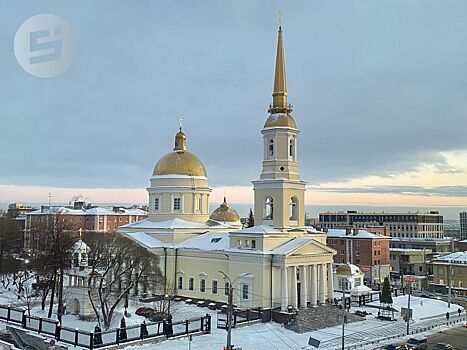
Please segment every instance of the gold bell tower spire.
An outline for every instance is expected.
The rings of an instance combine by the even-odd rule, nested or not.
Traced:
[[[275,71],[273,97],[273,102],[269,110],[270,113],[288,113],[291,109],[287,102],[287,90],[286,79],[285,62],[284,55],[283,36],[281,18],[282,13],[280,11],[279,18],[278,41],[277,45],[276,60]]]

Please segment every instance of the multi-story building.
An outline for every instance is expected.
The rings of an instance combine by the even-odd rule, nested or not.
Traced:
[[[457,252],[435,258],[431,262],[433,272],[434,282],[432,285],[440,291],[447,291],[447,287],[451,285],[452,294],[467,296],[467,251],[462,252]]]
[[[459,213],[460,229],[460,239],[462,240],[466,240],[467,238],[467,211],[463,211]]]
[[[434,252],[439,253],[443,253],[452,252],[454,249],[454,241],[450,238],[402,238],[396,237],[391,239],[391,248],[414,249],[420,249],[418,250],[426,249],[430,249]]]
[[[24,249],[32,249],[35,245],[35,228],[48,223],[55,217],[60,216],[62,223],[72,227],[76,230],[82,230],[82,232],[90,232],[115,234],[120,226],[143,220],[147,218],[147,212],[135,207],[128,208],[116,206],[112,207],[101,207],[89,205],[85,206],[83,202],[75,202],[73,206],[68,207],[62,206],[42,206],[40,209],[26,213],[26,218],[24,234]]]
[[[395,248],[390,248],[390,257],[391,273],[396,276],[405,275],[418,275],[422,276],[430,273],[427,262],[432,256],[432,249],[417,249]]]
[[[364,228],[370,226],[384,226],[388,227],[391,237],[408,238],[444,238],[443,216],[438,211],[433,211],[426,213],[368,213],[353,211],[346,211],[348,212],[319,213],[319,224],[322,229],[355,227],[353,228]]]
[[[334,263],[337,264],[349,263],[358,266],[361,271],[365,272],[365,281],[368,283],[381,283],[390,272],[389,253],[390,238],[382,234],[369,232],[367,230],[355,228],[356,229],[329,229],[327,232],[327,245],[338,252],[334,257]]]
[[[32,207],[33,206],[24,205],[20,203],[12,203],[8,205],[8,207],[7,216],[11,218],[23,217],[28,213],[33,211],[37,209]]]

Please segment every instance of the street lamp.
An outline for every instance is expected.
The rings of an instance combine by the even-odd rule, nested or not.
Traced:
[[[227,349],[225,350],[232,350],[231,339],[232,318],[233,310],[233,284],[241,277],[251,276],[253,274],[249,273],[246,273],[239,276],[235,279],[232,281],[230,277],[224,272],[223,271],[219,271],[223,276],[225,280],[229,281],[228,295],[227,326]]]
[[[343,298],[342,305],[343,312],[342,313],[342,350],[346,349],[345,348],[345,328],[346,306],[346,288],[348,283],[350,287],[348,292],[350,292],[354,280],[352,276],[352,267],[348,262],[347,264],[338,266],[336,270],[336,274],[341,277],[342,283]]]

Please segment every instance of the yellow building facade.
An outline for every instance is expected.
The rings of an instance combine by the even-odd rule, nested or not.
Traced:
[[[254,190],[255,226],[242,229],[239,216],[226,200],[209,216],[208,209],[210,191],[206,168],[197,156],[188,151],[187,139],[181,127],[175,138],[175,148],[156,164],[147,190],[149,195],[149,212],[147,220],[124,226],[119,229],[120,234],[128,236],[160,257],[160,267],[165,279],[163,294],[169,290],[178,296],[208,301],[227,302],[228,281],[223,278],[224,272],[234,284],[234,303],[240,307],[256,307],[286,311],[288,306],[299,307],[315,306],[333,298],[333,277],[332,264],[335,251],[326,246],[326,233],[305,226],[305,183],[300,177],[297,154],[298,127],[291,113],[293,108],[288,104],[282,27],[279,27],[273,97],[268,117],[261,132],[263,139],[263,155],[262,170],[258,180],[253,181]]]

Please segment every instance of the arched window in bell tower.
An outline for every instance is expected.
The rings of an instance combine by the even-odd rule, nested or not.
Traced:
[[[269,144],[268,153],[269,157],[273,157],[274,155],[274,140],[272,139],[270,139]]]
[[[290,202],[289,206],[290,210],[290,215],[289,219],[292,221],[298,221],[298,201],[297,197],[293,196],[295,197],[290,198]]]
[[[289,157],[293,159],[294,157],[294,143],[293,139],[290,139],[289,142]]]
[[[264,214],[265,212],[264,219],[267,220],[272,220],[273,218],[273,198],[271,197],[267,197],[265,201],[265,209]]]

